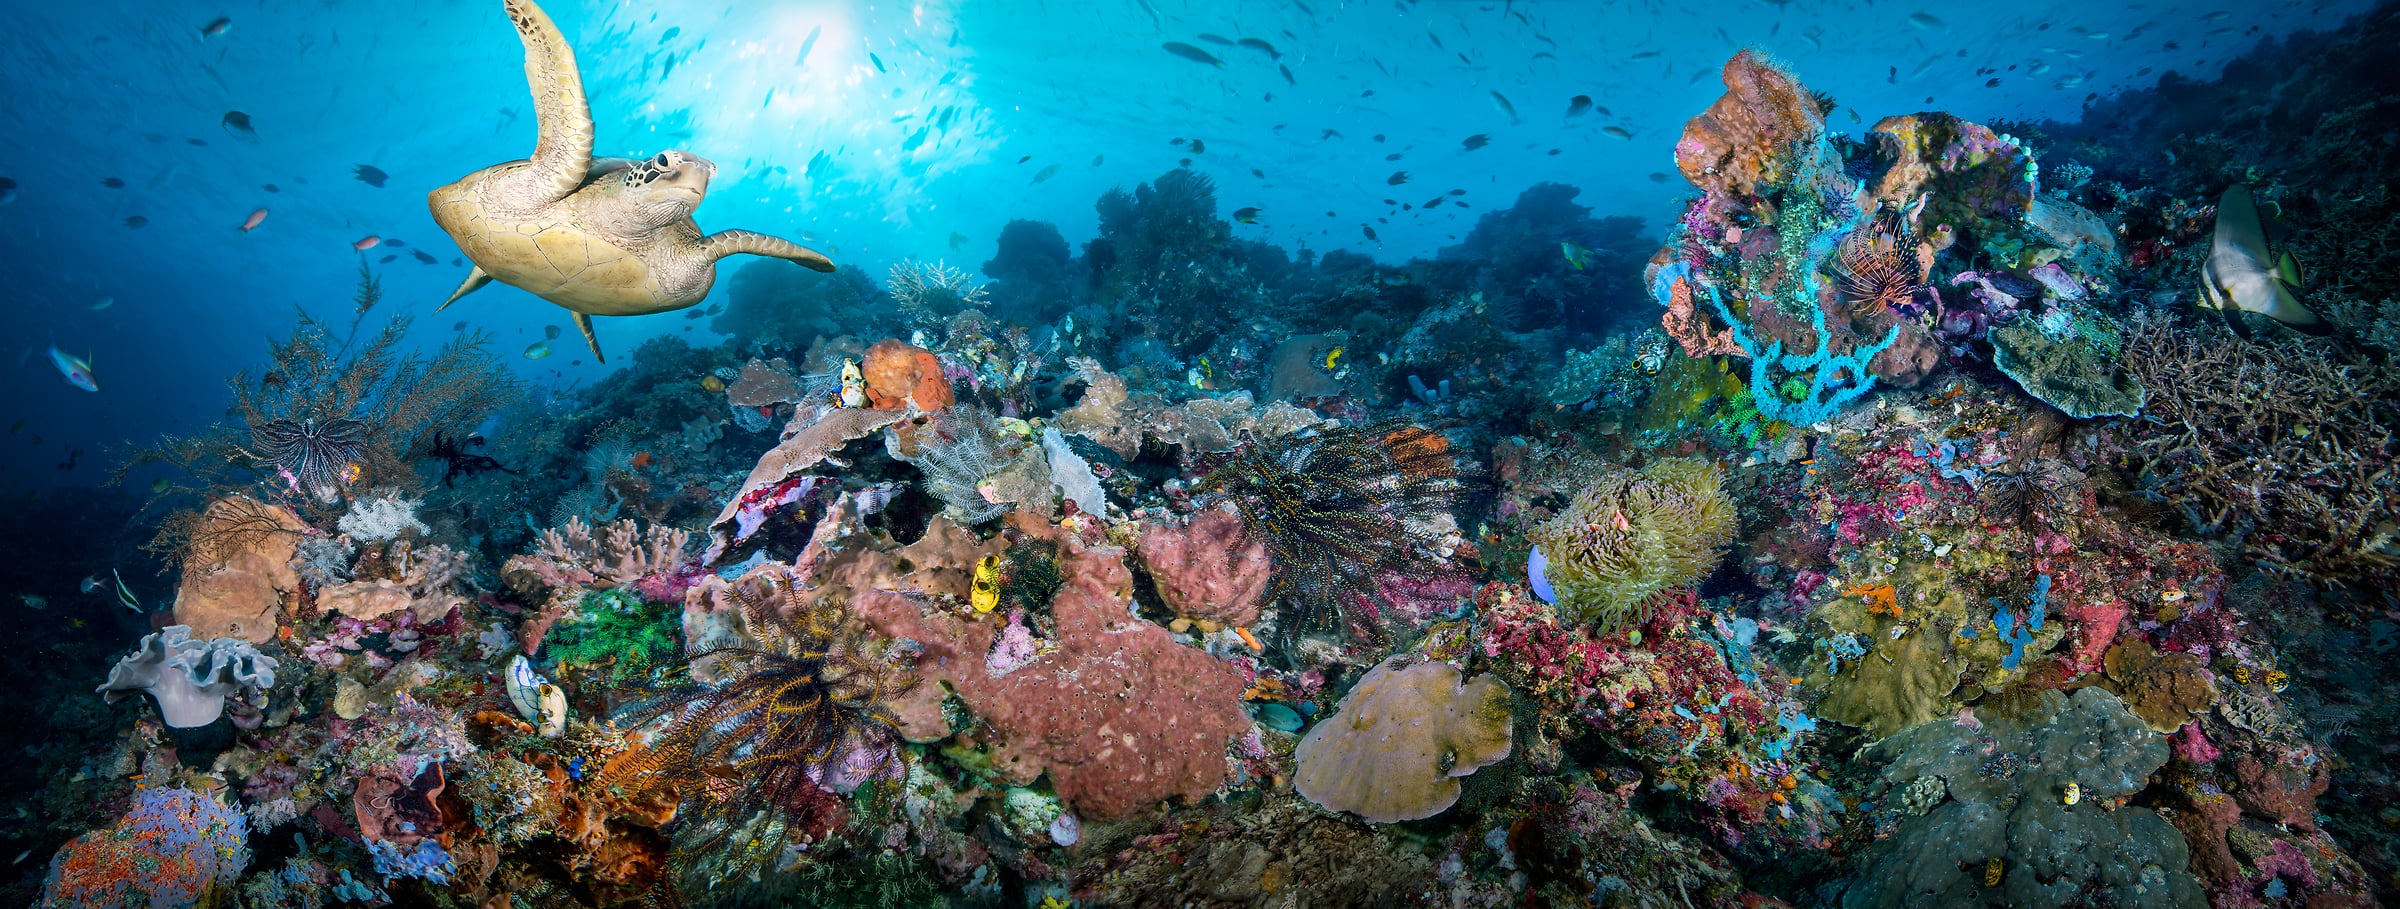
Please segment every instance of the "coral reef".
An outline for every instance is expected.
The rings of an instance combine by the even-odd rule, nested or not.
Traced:
[[[179,787],[159,787],[139,791],[116,825],[87,833],[64,846],[52,860],[40,907],[47,909],[134,905],[176,909],[225,904],[249,862],[248,826],[243,816],[210,796]]]
[[[1547,587],[1560,608],[1578,619],[1614,629],[1643,623],[1652,598],[1660,592],[1698,580],[1716,566],[1720,548],[1734,533],[1732,504],[1721,489],[1722,473],[1715,465],[1695,459],[1664,459],[1637,470],[1612,470],[1579,492],[1565,510],[1527,537],[1536,546],[1537,592]]]
[[[1908,729],[1876,745],[1871,755],[1888,760],[1879,778],[1895,795],[1922,779],[1937,779],[1949,796],[1914,814],[1893,813],[1894,833],[1875,846],[1842,896],[1843,906],[1978,905],[2064,905],[2085,899],[2118,906],[2202,906],[2207,902],[2199,882],[2187,869],[2190,853],[2181,836],[2152,809],[2120,806],[2168,759],[2168,745],[2103,689],[2084,687],[2071,696],[2054,691],[2036,692],[2010,712],[1987,711],[1976,721],[1937,721]],[[1987,866],[1999,868],[1998,881],[1987,883]]]
[[[1511,748],[1508,686],[1490,675],[1465,680],[1455,668],[1436,662],[1412,662],[1405,655],[1391,657],[1367,672],[1347,694],[1334,714],[1314,727],[1297,745],[1295,789],[1304,797],[1331,810],[1352,812],[1370,821],[1386,823],[1430,817],[1447,810],[1459,799],[1460,778],[1508,757]]]
[[[1273,565],[1263,542],[1245,537],[1240,517],[1224,510],[1208,510],[1191,518],[1188,523],[1150,525],[1141,532],[1134,550],[1165,603],[1180,616],[1239,626],[1254,625],[1266,594]]]

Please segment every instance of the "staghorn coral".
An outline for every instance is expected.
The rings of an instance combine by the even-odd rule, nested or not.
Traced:
[[[1405,655],[1394,655],[1367,672],[1342,700],[1336,713],[1310,730],[1296,748],[1295,789],[1306,798],[1331,810],[1352,812],[1372,822],[1387,823],[1431,817],[1448,809],[1460,795],[1459,779],[1508,757],[1511,750],[1510,689],[1490,674],[1467,680],[1455,668],[1440,662],[1415,662]]]
[[[984,308],[988,303],[987,289],[966,271],[948,266],[943,262],[929,263],[911,259],[893,265],[889,271],[888,292],[904,314],[912,317],[927,316],[937,318],[950,316],[963,310]]]
[[[536,552],[513,556],[503,565],[502,578],[513,588],[536,597],[552,590],[571,588],[604,588],[630,584],[647,576],[675,571],[691,558],[687,550],[689,532],[664,525],[644,525],[632,519],[619,520],[600,528],[598,533],[579,518],[570,518],[565,526],[542,531]]]
[[[2138,493],[2179,510],[2201,534],[2238,538],[2245,554],[2268,568],[2326,584],[2374,588],[2400,582],[2400,472],[2391,467],[2400,456],[2400,373],[2340,354],[2322,341],[2238,342],[2213,325],[2183,326],[2156,316],[2137,319],[2124,339],[2125,368],[2151,391],[2144,420],[2130,426]]]
[[[1736,524],[1732,504],[1720,487],[1723,472],[1712,463],[1695,459],[1664,459],[1638,470],[1610,471],[1578,493],[1566,510],[1528,535],[1544,563],[1544,582],[1554,591],[1557,605],[1576,620],[1597,624],[1605,630],[1642,623],[1654,594],[1701,579],[1718,563],[1718,547],[1731,539]]]
[[[688,595],[693,601],[731,601],[753,642],[690,655],[740,663],[720,684],[695,682],[662,691],[623,712],[617,720],[628,728],[651,728],[641,749],[603,769],[601,787],[644,793],[672,783],[699,804],[684,834],[691,852],[704,853],[731,846],[738,866],[757,868],[779,852],[786,827],[777,822],[741,841],[735,837],[755,814],[800,810],[819,787],[843,792],[898,765],[894,718],[886,705],[915,684],[889,663],[886,643],[868,635],[861,622],[832,599],[808,594],[787,566],[766,564],[730,582],[712,576]]]
[[[1242,518],[1243,539],[1263,544],[1273,565],[1271,595],[1286,604],[1275,633],[1288,646],[1307,633],[1324,630],[1343,636],[1362,623],[1370,633],[1379,632],[1361,606],[1385,602],[1378,578],[1425,580],[1439,572],[1442,540],[1431,524],[1447,513],[1462,483],[1444,437],[1398,420],[1366,426],[1310,430],[1243,444],[1205,477],[1194,491],[1230,504]]]

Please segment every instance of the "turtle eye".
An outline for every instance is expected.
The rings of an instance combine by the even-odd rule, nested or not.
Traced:
[[[665,153],[661,153],[653,159],[655,166],[662,168],[669,166],[668,158]]]

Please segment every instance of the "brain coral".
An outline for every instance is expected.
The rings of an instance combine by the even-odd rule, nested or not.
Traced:
[[[1921,816],[1899,819],[1897,831],[1865,853],[1839,904],[1846,909],[1900,909],[1904,907],[2034,906],[2201,907],[2206,903],[2200,883],[2187,869],[2190,852],[2183,837],[2152,809],[2116,805],[2142,788],[2169,757],[2169,745],[2111,693],[2089,686],[2069,696],[2053,689],[2034,693],[2019,709],[1983,720],[1937,721],[1913,727],[1874,745],[1867,754],[1888,760],[1880,779],[1897,796],[1923,777],[1944,780],[1949,797]],[[1983,887],[1985,868],[1997,858],[2005,875],[1998,886]],[[2080,798],[2070,805],[2065,797],[2069,784],[2080,786]]]
[[[1563,612],[1582,621],[1596,622],[1605,630],[1639,623],[1648,612],[1648,602],[1655,593],[1700,579],[1716,566],[1718,547],[1728,541],[1736,528],[1733,506],[1721,489],[1722,471],[1710,462],[1688,458],[1659,460],[1640,470],[1613,470],[1579,493],[1564,511],[1529,535],[1546,560],[1545,575]]]
[[[1511,751],[1510,689],[1490,674],[1464,682],[1458,670],[1439,662],[1409,662],[1407,655],[1396,655],[1370,670],[1343,700],[1336,714],[1310,731],[1297,746],[1295,786],[1302,795],[1331,810],[1354,812],[1371,821],[1387,823],[1435,816],[1455,803],[1462,788],[1458,780],[1479,768],[1506,758]]]

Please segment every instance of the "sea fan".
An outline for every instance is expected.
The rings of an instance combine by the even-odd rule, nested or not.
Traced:
[[[1288,647],[1309,630],[1347,630],[1352,607],[1386,601],[1380,587],[1388,578],[1426,580],[1438,570],[1439,527],[1462,483],[1443,436],[1405,422],[1389,421],[1366,427],[1307,431],[1242,445],[1200,483],[1195,491],[1231,502],[1243,518],[1243,535],[1264,545],[1273,563],[1272,590],[1288,611],[1278,620],[1276,638]]]
[[[250,456],[276,472],[295,491],[305,490],[323,503],[336,502],[347,485],[356,480],[365,451],[367,427],[362,421],[341,418],[321,423],[312,418],[300,421],[278,419],[252,429]]]
[[[698,807],[683,837],[692,854],[708,854],[738,842],[735,866],[757,867],[779,852],[787,827],[780,818],[804,810],[823,791],[849,791],[865,779],[899,768],[895,718],[885,705],[915,684],[888,659],[885,645],[837,602],[801,589],[784,566],[767,566],[728,584],[711,584],[707,595],[731,600],[757,644],[710,649],[684,661],[713,660],[733,673],[722,685],[693,683],[665,690],[618,717],[624,728],[654,727],[643,750],[607,766],[600,784],[633,792],[673,783]],[[763,812],[772,819],[762,831],[749,823]]]

